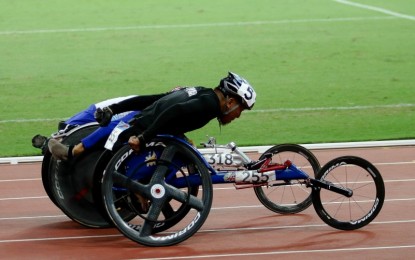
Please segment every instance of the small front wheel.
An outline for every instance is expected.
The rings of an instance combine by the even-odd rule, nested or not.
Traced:
[[[254,187],[255,194],[259,200],[265,207],[274,212],[282,214],[292,214],[300,212],[306,209],[312,204],[311,193],[311,189],[308,188],[304,180],[300,179],[300,180],[293,179],[288,181],[275,181],[265,186]],[[292,162],[300,169],[311,177],[314,177],[320,169],[320,165],[317,159],[309,150],[302,146],[294,144],[281,144],[268,149],[260,158],[260,160],[265,158],[266,154],[272,154],[272,162],[275,163],[282,164],[289,159]]]
[[[385,196],[385,189],[383,180],[379,172],[374,165],[362,158],[353,156],[342,156],[334,159],[324,165],[318,174],[317,179],[323,180],[343,188],[350,189],[353,193],[352,197],[347,197],[329,190],[314,187],[312,194],[314,208],[321,219],[330,226],[342,230],[354,230],[362,227],[370,223],[378,214],[382,208]]]

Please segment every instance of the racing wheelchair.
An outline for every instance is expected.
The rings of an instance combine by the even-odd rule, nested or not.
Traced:
[[[312,153],[304,147],[293,144],[284,144],[273,146],[262,154],[257,160],[253,160],[243,152],[232,142],[226,145],[217,145],[213,137],[202,145],[207,149],[198,150],[185,140],[174,136],[161,135],[147,144],[145,150],[135,153],[127,144],[116,152],[101,148],[93,150],[70,162],[57,161],[49,154],[45,155],[42,170],[42,179],[47,194],[60,209],[73,220],[87,227],[99,228],[116,226],[123,235],[138,243],[149,246],[167,246],[177,244],[189,238],[199,230],[209,215],[213,196],[213,184],[233,183],[236,189],[252,188],[257,198],[268,209],[279,214],[294,214],[304,210],[313,204],[318,216],[327,224],[340,230],[354,230],[369,224],[379,213],[384,202],[385,190],[382,178],[378,170],[369,162],[356,156],[344,156],[333,159],[322,167]],[[74,144],[98,127],[95,123],[75,129],[61,140],[66,144]]]

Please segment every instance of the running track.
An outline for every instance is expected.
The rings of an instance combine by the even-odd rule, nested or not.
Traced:
[[[40,163],[0,164],[0,259],[277,259],[318,259],[331,257],[339,259],[408,259],[415,256],[415,146],[402,146],[398,147],[323,150],[313,151],[322,164],[337,156],[344,155],[357,155],[369,160],[377,166],[385,180],[386,198],[384,206],[378,217],[369,225],[358,231],[341,231],[333,229],[322,222],[311,207],[300,214],[292,215],[279,215],[271,212],[261,205],[251,189],[235,190],[232,185],[216,185],[211,213],[204,225],[194,236],[179,245],[161,248],[152,248],[139,245],[122,236],[116,229],[89,229],[69,220],[49,199],[44,192],[40,176]]]

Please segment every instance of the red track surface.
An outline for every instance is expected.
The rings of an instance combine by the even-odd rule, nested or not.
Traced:
[[[40,163],[12,165],[0,165],[0,259],[199,259],[276,259],[277,257],[287,259],[318,259],[332,257],[338,259],[406,259],[413,258],[415,254],[415,146],[404,147],[371,148],[347,150],[313,150],[322,165],[329,160],[340,155],[353,155],[360,156],[374,163],[384,178],[386,189],[386,199],[382,210],[374,222],[358,231],[339,231],[328,226],[318,218],[312,206],[300,214],[290,215],[278,215],[268,210],[259,203],[251,189],[235,190],[232,185],[214,185],[214,196],[212,209],[208,218],[203,227],[192,237],[179,245],[161,248],[152,248],[139,245],[122,236],[116,229],[94,229],[86,228],[70,220],[51,202],[44,192],[40,176]]]

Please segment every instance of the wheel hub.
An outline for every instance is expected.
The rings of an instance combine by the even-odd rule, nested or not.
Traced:
[[[151,193],[152,197],[157,198],[155,199],[159,199],[162,198],[165,194],[165,188],[160,184],[156,184],[151,187]]]

